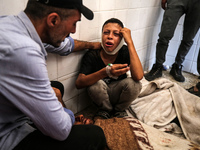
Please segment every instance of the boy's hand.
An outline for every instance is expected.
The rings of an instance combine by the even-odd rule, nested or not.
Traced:
[[[130,67],[128,67],[128,64],[113,64],[113,66],[111,68],[110,73],[114,76],[119,76],[126,73],[126,72],[130,70]]]
[[[120,32],[124,38],[125,41],[128,45],[131,41],[132,42],[131,34],[131,30],[125,27],[124,29],[123,27],[120,31]]]

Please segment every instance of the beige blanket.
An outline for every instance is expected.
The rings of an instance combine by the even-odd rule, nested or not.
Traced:
[[[136,115],[139,120],[148,125],[159,129],[163,131],[172,132],[177,135],[181,135],[182,132],[188,140],[194,141],[193,142],[200,145],[200,98],[196,96],[191,94],[177,84],[163,78],[161,78],[151,82],[144,82],[142,91],[137,99],[131,104],[130,109],[135,112]],[[181,125],[181,130],[175,123],[169,123],[177,116]]]

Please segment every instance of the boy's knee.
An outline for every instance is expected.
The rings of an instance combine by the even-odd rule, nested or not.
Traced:
[[[124,83],[128,88],[133,89],[133,88],[139,90],[140,91],[142,87],[141,83],[139,81],[137,82],[135,81],[131,78],[126,78],[125,80],[124,78]]]
[[[88,91],[98,91],[98,92],[102,89],[107,89],[107,85],[103,80],[99,80],[99,81],[92,85],[88,87]]]

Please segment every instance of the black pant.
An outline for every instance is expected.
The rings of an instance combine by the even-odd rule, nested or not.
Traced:
[[[14,149],[15,150],[103,150],[106,146],[106,140],[103,131],[100,127],[93,125],[74,125],[67,139],[63,141],[58,141],[42,134],[39,130],[37,130],[31,133],[20,142]]]
[[[158,41],[156,48],[156,62],[159,64],[163,64],[165,61],[165,57],[168,47],[169,42],[172,38],[174,36],[174,32],[178,23],[179,19],[185,14],[183,29],[183,37],[176,56],[175,60],[176,64],[181,65],[184,61],[186,56],[190,49],[193,44],[193,40],[199,29],[200,25],[200,1],[198,0],[168,0],[167,3],[167,9],[165,10],[162,23]]]

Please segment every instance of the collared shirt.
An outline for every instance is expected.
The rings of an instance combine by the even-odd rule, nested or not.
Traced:
[[[74,41],[70,36],[66,38],[65,39],[61,44],[60,46],[56,48],[51,45],[44,43],[44,46],[47,52],[52,53],[56,53],[62,56],[65,56],[69,54],[73,51],[74,47]]]
[[[33,25],[25,13],[21,12],[18,16],[4,16],[0,17],[0,149],[12,149],[27,135],[35,130],[34,128],[29,125],[32,121],[36,125],[39,130],[44,134],[58,140],[63,140],[67,138],[71,130],[72,124],[70,116],[65,112],[62,106],[59,102],[50,84],[50,83],[46,66],[46,59],[47,53],[40,38],[39,37]],[[71,49],[64,51],[63,48],[54,50],[50,47],[49,51],[58,53],[62,55],[69,54],[72,50],[73,44],[71,44]]]

